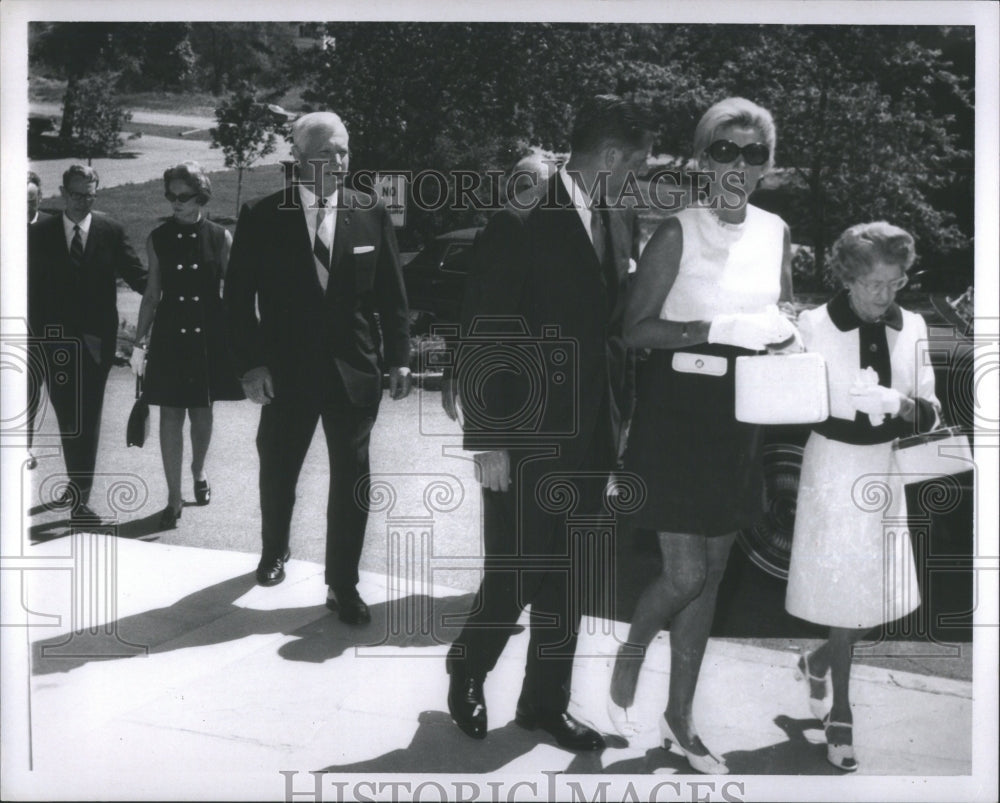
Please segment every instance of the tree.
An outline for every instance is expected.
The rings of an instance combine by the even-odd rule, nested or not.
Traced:
[[[276,147],[277,132],[282,129],[284,118],[280,111],[258,101],[249,85],[241,84],[228,100],[216,109],[217,127],[211,129],[212,147],[223,149],[226,167],[238,169],[236,204],[236,213],[239,213],[243,171],[251,168],[255,162],[273,152]]]
[[[90,165],[94,156],[107,156],[117,154],[122,146],[121,133],[124,124],[132,118],[131,113],[125,110],[115,97],[118,77],[113,73],[105,72],[92,75],[77,82],[74,87],[72,101],[75,111],[71,136],[74,147],[84,154]]]
[[[583,98],[597,92],[615,92],[645,103],[659,123],[656,149],[686,160],[696,122],[710,104],[732,94],[746,96],[771,110],[778,125],[777,190],[762,190],[757,199],[787,217],[795,241],[813,245],[816,258],[815,283],[821,282],[827,248],[844,227],[883,216],[913,231],[924,264],[947,264],[969,251],[972,228],[971,89],[975,35],[971,29],[924,26],[834,26],[402,23],[328,23],[324,49],[301,55],[298,70],[310,84],[305,100],[341,113],[351,129],[352,168],[420,170],[466,168],[480,171],[508,168],[525,142],[558,152],[567,151],[571,113]],[[422,234],[472,222],[468,213],[411,214]]]

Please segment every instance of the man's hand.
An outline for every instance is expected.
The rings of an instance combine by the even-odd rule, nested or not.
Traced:
[[[458,386],[453,373],[450,368],[445,370],[442,380],[441,387],[441,403],[444,411],[449,418],[454,421],[458,419]]]
[[[477,468],[478,478],[483,488],[495,491],[508,491],[510,484],[509,455],[506,450],[498,450],[474,455]]]
[[[274,394],[272,378],[269,370],[265,365],[249,370],[241,379],[242,387],[247,397],[256,404],[266,405],[272,401]]]
[[[409,367],[403,366],[390,368],[389,379],[389,389],[391,398],[394,400],[405,398],[411,392],[412,379]]]

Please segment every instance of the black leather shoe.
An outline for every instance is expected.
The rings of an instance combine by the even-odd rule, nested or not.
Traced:
[[[90,508],[87,504],[81,503],[74,508],[70,516],[70,523],[75,526],[88,525],[101,525],[103,521],[100,515]]]
[[[487,709],[484,696],[482,679],[467,674],[461,661],[449,662],[450,682],[447,702],[450,715],[457,726],[466,734],[475,739],[485,739],[487,732]]]
[[[176,510],[168,505],[161,513],[159,520],[159,529],[164,530],[175,529],[177,522],[182,516],[183,506],[177,508]]]
[[[557,713],[537,712],[520,705],[516,708],[515,721],[520,727],[530,730],[539,728],[549,733],[559,745],[571,750],[588,751],[605,749],[605,741],[600,733],[578,721],[566,712]]]
[[[262,557],[256,571],[256,579],[258,583],[263,586],[273,586],[282,582],[285,578],[284,564],[290,559],[290,549],[287,548],[283,556],[266,562]]]
[[[194,494],[197,505],[201,506],[208,505],[211,499],[211,489],[207,480],[195,480],[193,487]]]
[[[338,617],[342,622],[353,625],[370,623],[371,617],[368,606],[362,599],[355,588],[337,592],[330,587],[328,591],[326,605],[329,610],[338,612]]]

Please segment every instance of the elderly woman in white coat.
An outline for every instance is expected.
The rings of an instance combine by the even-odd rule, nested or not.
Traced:
[[[920,602],[912,549],[905,525],[906,505],[901,477],[893,469],[892,441],[936,426],[939,404],[935,396],[933,369],[923,353],[928,328],[920,315],[903,309],[894,301],[915,258],[913,238],[905,231],[884,221],[853,226],[843,233],[832,249],[832,269],[844,287],[827,304],[799,315],[798,325],[806,349],[823,355],[828,367],[831,416],[812,431],[803,458],[785,609],[797,617],[829,627],[829,639],[811,653],[803,652],[795,674],[806,682],[810,709],[823,723],[828,746],[827,759],[841,770],[854,771],[859,767],[853,749],[853,723],[849,695],[852,646],[871,628],[913,612]]]

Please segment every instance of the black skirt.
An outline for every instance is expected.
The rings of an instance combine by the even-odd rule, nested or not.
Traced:
[[[639,368],[636,410],[631,424],[624,461],[625,469],[640,476],[646,485],[646,501],[633,516],[633,526],[660,531],[719,536],[752,526],[765,512],[765,494],[761,456],[763,432],[760,426],[736,422],[734,415],[735,393],[735,357],[752,352],[726,346],[702,345],[681,350],[653,350]],[[695,368],[699,355],[717,373],[725,370],[721,376]],[[689,371],[674,368],[674,354],[682,353],[677,363],[688,363]]]

